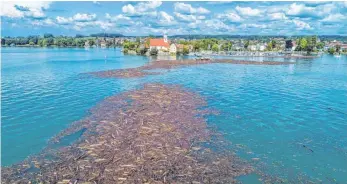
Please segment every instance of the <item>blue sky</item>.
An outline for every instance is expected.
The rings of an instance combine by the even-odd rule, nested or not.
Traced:
[[[159,35],[164,33],[169,35],[184,34],[218,34],[241,35],[303,35],[307,34],[330,35],[347,35],[347,1],[335,2],[183,2],[162,2],[158,1],[146,2],[93,2],[4,2],[1,12],[1,30],[2,36],[16,36],[39,35],[46,33],[51,33],[55,35],[69,35],[98,33],[102,32],[119,33],[126,35],[147,35],[152,34]]]

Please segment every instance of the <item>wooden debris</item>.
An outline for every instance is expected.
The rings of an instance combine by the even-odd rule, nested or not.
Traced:
[[[217,149],[220,144],[220,140],[214,145],[212,137],[217,136],[207,128],[206,121],[201,114],[207,114],[208,110],[199,110],[206,105],[205,100],[196,94],[185,90],[178,86],[168,86],[160,84],[147,84],[141,89],[127,92],[120,95],[110,97],[91,110],[91,114],[83,120],[73,123],[70,127],[54,137],[51,143],[59,142],[64,137],[85,128],[81,138],[71,145],[57,149],[48,147],[41,154],[33,156],[23,162],[2,169],[2,183],[137,183],[236,183],[235,177],[252,172],[252,167],[239,159],[231,152],[224,148]],[[33,171],[28,171],[31,163],[38,167]],[[213,151],[202,143],[208,143],[214,147]],[[52,156],[56,159],[46,159],[48,155]]]

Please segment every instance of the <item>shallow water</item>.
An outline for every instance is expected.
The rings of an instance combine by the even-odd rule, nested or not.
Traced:
[[[207,98],[210,106],[221,111],[221,115],[208,117],[209,123],[216,126],[221,132],[226,133],[225,137],[239,147],[238,153],[241,157],[253,162],[266,173],[279,176],[289,181],[296,181],[301,177],[325,183],[343,183],[347,181],[347,57],[336,58],[327,55],[313,60],[296,60],[296,65],[261,66],[222,64],[201,65],[171,70],[165,74],[131,79],[106,79],[86,77],[80,73],[118,68],[138,67],[148,62],[147,58],[139,56],[123,56],[118,49],[54,49],[2,48],[2,165],[8,165],[20,161],[29,155],[39,152],[46,145],[47,140],[74,121],[83,118],[91,107],[108,96],[138,87],[147,82],[160,82],[170,84],[180,84],[199,93]],[[248,181],[257,180],[258,176],[251,175]],[[240,179],[247,184],[247,177]],[[252,161],[252,158],[259,158],[259,161]]]

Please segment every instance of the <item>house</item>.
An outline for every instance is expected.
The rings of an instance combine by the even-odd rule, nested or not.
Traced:
[[[342,52],[346,52],[347,50],[347,44],[342,44],[340,45],[341,49]]]
[[[88,39],[87,41],[85,41],[84,47],[87,48],[91,47],[90,46]]]
[[[169,50],[170,54],[176,54],[177,52],[177,48],[176,44],[172,43],[170,46]]]
[[[256,51],[257,49],[256,45],[250,45],[249,47],[251,51]]]
[[[169,51],[170,47],[170,42],[168,40],[166,35],[164,35],[164,37],[160,39],[150,39],[149,42],[149,48],[150,50],[155,49],[157,49],[159,51]]]

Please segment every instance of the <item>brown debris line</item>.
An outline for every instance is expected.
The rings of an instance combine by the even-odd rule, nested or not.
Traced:
[[[198,60],[190,59],[184,60],[161,60],[153,61],[148,64],[147,65],[135,68],[111,70],[95,72],[88,73],[95,76],[108,78],[112,77],[117,78],[123,78],[142,77],[150,75],[160,74],[157,72],[151,72],[148,70],[159,69],[169,69],[187,66],[204,64],[223,63],[233,64],[254,65],[284,65],[293,64],[296,62],[288,62],[266,61],[261,62],[251,61],[240,60],[222,59],[213,59],[215,60],[207,59],[196,59]]]
[[[253,56],[247,55],[232,55],[228,57],[256,57],[271,58],[283,58],[288,59],[286,58],[301,59],[309,59],[318,58],[319,56],[310,55],[304,56],[306,55],[290,55],[274,56],[265,56],[257,55]]]
[[[159,73],[153,72],[148,72],[144,71],[140,68],[130,68],[128,69],[111,70],[96,72],[91,73],[96,76],[108,78],[109,77],[126,78],[139,77],[143,77],[149,75],[154,75]]]
[[[101,103],[91,110],[91,115],[74,124],[54,138],[52,142],[59,142],[63,137],[83,129],[86,129],[81,138],[73,144],[56,150],[48,149],[36,156],[31,157],[21,163],[2,169],[2,183],[41,183],[170,183],[236,183],[235,177],[253,172],[252,166],[237,158],[233,152],[225,148],[217,148],[222,141],[214,142],[216,134],[208,128],[204,116],[210,113],[203,98],[178,86],[170,86],[154,83],[156,84],[146,84],[143,88],[107,98]]]

